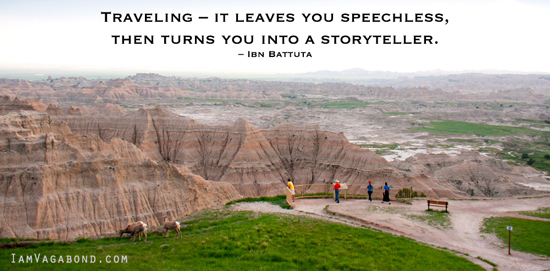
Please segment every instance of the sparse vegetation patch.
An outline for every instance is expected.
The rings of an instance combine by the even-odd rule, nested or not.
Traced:
[[[449,217],[449,213],[447,212],[435,210],[426,210],[425,212],[424,210],[424,215],[407,215],[411,218],[422,221],[427,223],[431,226],[435,227],[439,229],[448,229],[452,227],[451,221],[450,221]]]

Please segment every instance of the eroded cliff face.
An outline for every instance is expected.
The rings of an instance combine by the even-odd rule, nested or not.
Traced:
[[[142,220],[152,226],[158,226],[164,217],[174,219],[198,210],[223,204],[239,198],[239,193],[228,183],[207,181],[191,172],[186,167],[150,160],[137,146],[115,137],[106,144],[97,134],[75,135],[66,124],[47,115],[29,111],[21,111],[0,116],[0,211],[0,238],[15,238],[62,239],[112,234],[124,227],[128,222]]]
[[[397,161],[392,164],[397,168],[409,172],[415,175],[424,175],[435,179],[444,187],[459,195],[465,196],[496,197],[520,195],[533,194],[538,192],[522,184],[535,183],[547,183],[538,172],[531,168],[515,166],[511,166],[500,160],[486,156],[474,151],[465,151],[453,156],[446,154],[418,154],[403,161]]]
[[[126,112],[105,109],[97,111],[90,109],[69,108],[67,113],[55,116],[56,119],[65,121],[73,132],[81,134],[95,134],[107,142],[119,138],[138,146],[146,156],[158,162],[164,161],[184,165],[194,173],[206,179],[231,183],[242,196],[249,197],[278,195],[284,193],[287,179],[292,179],[295,184],[317,184],[330,183],[337,179],[348,184],[365,184],[370,180],[376,185],[382,186],[385,181],[396,187],[411,187],[414,183],[418,183],[419,191],[433,197],[453,195],[452,191],[438,184],[435,179],[419,175],[413,175],[396,169],[383,158],[367,149],[363,149],[349,142],[343,134],[323,131],[317,126],[298,126],[286,124],[266,130],[251,126],[247,121],[240,119],[231,125],[208,126],[197,122],[189,118],[180,116],[158,107]]]

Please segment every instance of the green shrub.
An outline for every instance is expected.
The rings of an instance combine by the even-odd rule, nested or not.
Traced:
[[[418,193],[417,192],[412,190],[408,188],[404,188],[400,190],[399,190],[396,195],[395,197],[398,198],[413,198],[418,197]],[[425,198],[425,195],[424,196]]]
[[[279,95],[282,96],[280,97],[294,99],[298,97],[298,95],[297,94],[289,93],[283,93]]]
[[[260,103],[260,107],[271,108],[273,107],[273,105],[268,103]]]

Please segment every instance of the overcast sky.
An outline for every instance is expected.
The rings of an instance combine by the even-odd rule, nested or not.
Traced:
[[[526,72],[550,72],[550,36],[547,32],[550,25],[550,1],[534,0],[440,1],[430,0],[412,1],[396,0],[374,1],[357,0],[331,1],[250,1],[246,0],[234,1],[211,0],[191,1],[92,1],[85,3],[74,1],[0,1],[0,77],[5,72],[27,70],[40,73],[49,73],[56,70],[107,74],[111,72],[132,74],[138,72],[154,72],[164,74],[181,74],[186,72],[207,73],[288,73],[357,68],[388,71],[409,72],[439,69],[449,71],[476,70],[504,70]],[[319,42],[322,35],[432,35],[438,45],[324,45]],[[344,13],[443,13],[450,23],[342,23],[339,16]],[[193,22],[182,23],[105,23],[102,11],[121,13],[192,13]],[[234,23],[234,13],[295,13],[295,21],[291,23]],[[215,45],[163,45],[160,36],[164,35],[215,35]],[[312,58],[248,58],[237,54],[252,51],[272,51],[312,52]],[[115,45],[111,35],[155,35],[155,45]],[[297,35],[301,41],[295,45],[260,45],[261,35]],[[254,35],[255,44],[225,45],[220,35]],[[301,13],[334,13],[334,22],[304,23]],[[230,13],[229,23],[217,23],[213,22],[214,13]],[[307,35],[311,35],[317,44],[304,45]],[[197,16],[209,16],[210,20],[199,20]]]

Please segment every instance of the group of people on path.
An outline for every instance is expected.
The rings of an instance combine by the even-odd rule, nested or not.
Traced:
[[[383,188],[384,190],[382,203],[387,202],[391,204],[389,196],[389,192],[390,188],[387,183],[386,181],[385,184]],[[339,203],[339,191],[341,187],[339,180],[336,180],[334,185],[335,201],[337,203]],[[289,178],[288,180],[288,185],[289,189],[291,192],[291,197],[293,203],[295,199],[295,191],[294,186],[291,180]],[[373,186],[370,180],[368,186],[367,184],[368,199],[371,203],[372,201]]]

